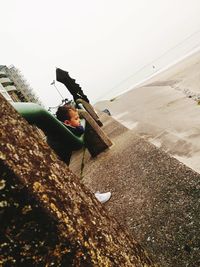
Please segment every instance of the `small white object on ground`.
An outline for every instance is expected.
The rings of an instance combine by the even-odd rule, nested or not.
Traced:
[[[96,191],[95,196],[99,202],[103,203],[107,202],[110,198],[111,196],[111,192],[102,193],[98,192],[97,193]]]

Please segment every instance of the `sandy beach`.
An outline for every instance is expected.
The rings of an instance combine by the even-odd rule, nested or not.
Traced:
[[[96,108],[102,110],[106,108],[110,111],[112,116],[121,123],[150,142],[168,153],[199,173],[200,171],[199,163],[200,157],[200,106],[197,101],[200,100],[200,51],[196,53],[180,62],[167,70],[155,76],[139,86],[111,100],[96,103]]]

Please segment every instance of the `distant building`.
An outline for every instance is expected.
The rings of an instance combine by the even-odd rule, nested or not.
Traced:
[[[6,90],[2,85],[0,82],[0,92],[4,97],[7,101],[12,102],[14,101],[12,99]],[[0,76],[1,78],[1,74],[0,72]]]
[[[8,67],[4,65],[0,65],[0,92],[8,101],[21,102],[30,102],[37,103],[41,105],[42,105],[41,101],[39,99],[33,91],[32,89],[19,70],[13,66],[14,65]]]

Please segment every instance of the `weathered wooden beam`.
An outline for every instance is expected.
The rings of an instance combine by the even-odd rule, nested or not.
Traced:
[[[91,104],[82,99],[78,99],[77,98],[76,103],[83,106],[84,108],[96,122],[100,127],[103,126],[103,123],[101,122],[99,117],[95,110]]]
[[[109,217],[108,213],[89,191],[70,170],[64,162],[60,161],[56,155],[25,120],[0,96],[1,107],[0,112],[0,199],[0,266],[7,266],[118,266],[155,266],[142,247],[124,232],[114,218]]]
[[[86,127],[85,140],[86,146],[92,156],[96,156],[102,152],[106,149],[112,146],[113,144],[112,142],[106,134],[102,129],[90,115],[87,111],[83,110],[79,110],[79,112],[80,116],[86,120]]]

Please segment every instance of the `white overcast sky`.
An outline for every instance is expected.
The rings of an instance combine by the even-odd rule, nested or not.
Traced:
[[[60,98],[54,87],[49,84],[55,79],[55,68],[59,67],[68,71],[71,77],[75,78],[92,101],[106,94],[118,84],[146,64],[154,60],[192,34],[200,30],[200,0],[54,0],[2,0],[0,6],[0,64],[8,66],[12,64],[19,68],[44,103],[48,106],[58,105]],[[57,83],[58,88],[64,96],[69,96],[63,84]]]

